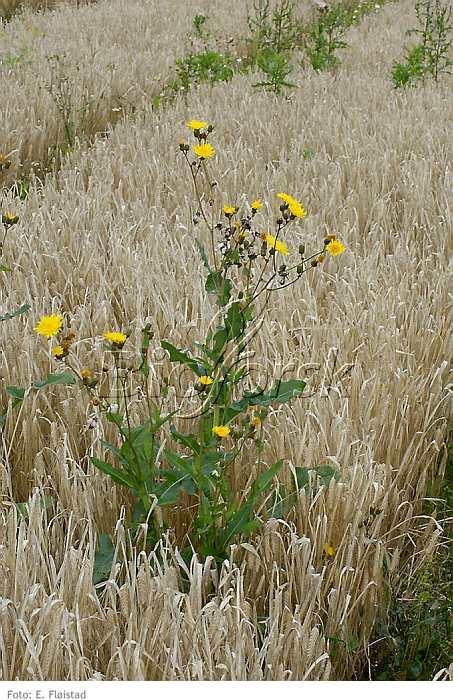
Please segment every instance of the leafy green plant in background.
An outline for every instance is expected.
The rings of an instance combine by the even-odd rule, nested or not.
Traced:
[[[208,17],[199,13],[194,16],[193,20],[193,24],[195,35],[199,38],[203,38],[205,31],[205,24],[207,21]]]
[[[248,40],[252,56],[258,56],[263,49],[271,49],[278,53],[290,51],[296,46],[299,29],[299,24],[295,12],[296,4],[294,0],[281,0],[272,8],[269,0],[255,0],[251,9],[248,9],[247,22],[250,34]]]
[[[304,45],[304,52],[312,68],[318,71],[331,68],[337,64],[338,60],[336,53],[338,49],[348,48],[348,44],[343,39],[344,36],[351,23],[351,13],[340,3],[328,7],[324,10],[319,10],[317,14],[317,19],[308,30],[305,36]]]
[[[264,79],[254,84],[253,87],[263,87],[268,90],[273,92],[278,95],[282,94],[284,88],[293,88],[297,86],[288,80],[293,69],[286,55],[269,48],[261,51],[257,58],[257,65],[264,74]]]
[[[212,83],[231,80],[234,73],[234,63],[232,57],[228,54],[222,54],[216,51],[210,50],[206,50],[199,53],[191,54],[186,57],[176,61],[176,78],[170,85],[171,90],[176,91],[189,89],[191,85],[205,82]]]
[[[415,4],[415,9],[419,27],[408,30],[407,34],[416,34],[420,38],[420,42],[406,49],[405,57],[403,61],[393,63],[392,78],[395,88],[414,86],[418,82],[430,75],[437,83],[441,74],[451,74],[450,67],[453,63],[450,57],[453,38],[453,26],[451,22],[452,10],[451,5],[445,5],[439,0],[421,0]]]

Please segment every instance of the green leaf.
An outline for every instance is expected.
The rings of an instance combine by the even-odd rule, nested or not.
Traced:
[[[99,537],[98,546],[95,555],[93,571],[93,584],[96,585],[106,580],[110,574],[113,562],[114,554],[115,550],[109,536],[103,533]]]
[[[325,465],[320,465],[310,470],[310,469],[302,467],[296,467],[295,470],[298,489],[302,489],[310,482],[310,471],[314,472],[319,478],[322,485],[328,487],[332,479],[339,480],[341,475],[335,468],[327,464]]]
[[[297,486],[299,490],[304,488],[309,482],[309,469],[302,467],[295,467]]]
[[[228,331],[224,326],[220,326],[217,330],[213,337],[213,354],[216,360],[220,356],[228,339]]]
[[[187,365],[196,374],[198,374],[198,361],[187,353],[177,348],[173,345],[167,341],[161,341],[161,346],[168,351],[170,358],[170,362],[177,362],[181,364]]]
[[[324,465],[320,465],[314,468],[314,470],[320,478],[321,483],[326,486],[330,485],[331,480],[339,481],[341,476],[339,472],[335,468],[328,464]]]
[[[11,272],[12,270],[12,269],[6,266],[1,265],[0,268],[0,272]]]
[[[272,390],[268,393],[258,391],[245,393],[243,398],[225,409],[224,416],[224,421],[227,422],[236,416],[246,411],[248,407],[257,405],[265,407],[269,406],[275,403],[285,403],[296,397],[300,396],[305,389],[306,383],[301,380],[292,379],[287,381],[277,381]]]
[[[24,502],[20,502],[14,504],[19,514],[24,518],[28,518],[29,514],[29,500]],[[44,509],[46,509],[53,505],[54,499],[50,496],[43,496],[38,499],[40,506]]]
[[[23,304],[23,305],[19,307],[16,311],[0,316],[0,321],[5,321],[26,313],[31,308],[29,304]],[[1,266],[0,271],[9,271],[9,268],[2,268]]]
[[[197,239],[195,239],[195,244],[206,269],[210,273],[211,269],[207,255],[204,247],[201,242]]]
[[[16,386],[8,385],[10,386],[6,386],[6,392],[11,396],[16,399],[23,400],[25,395],[25,389]]]
[[[251,489],[251,496],[253,493],[254,501],[256,498],[267,490],[273,479],[276,475],[282,468],[284,464],[284,460],[279,460],[260,475],[257,478],[254,482]]]
[[[123,415],[118,413],[106,412],[106,419],[110,422],[114,424],[120,429],[122,428],[122,424],[124,419]]]
[[[245,503],[236,511],[229,521],[228,526],[226,527],[223,541],[224,547],[228,544],[234,536],[241,532],[250,532],[254,529],[259,526],[260,522],[253,513],[253,509],[259,497],[267,491],[273,479],[283,466],[283,460],[279,460],[255,479]]]
[[[229,302],[232,288],[232,283],[230,279],[225,279],[220,271],[212,271],[207,276],[205,284],[205,288],[208,293],[213,293],[217,295],[218,306],[224,306]]]
[[[135,488],[135,484],[131,477],[123,470],[116,469],[111,465],[95,457],[91,457],[91,460],[94,466],[104,473],[110,476],[115,482],[133,489]]]
[[[20,404],[24,400],[26,390],[19,387],[13,386],[7,386],[6,391],[9,395],[13,397],[12,408],[14,408]]]
[[[171,434],[174,439],[181,444],[191,449],[194,454],[199,454],[201,450],[201,446],[200,445],[195,438],[196,437],[192,434],[185,435],[180,433],[173,427],[171,427]]]
[[[226,327],[228,331],[228,335],[229,339],[235,339],[239,337],[244,331],[245,327],[245,319],[240,306],[240,302],[234,302],[228,309],[226,320]]]
[[[47,386],[54,385],[72,385],[76,383],[76,379],[72,373],[68,372],[62,372],[64,373],[54,374],[51,373],[43,380],[35,382],[32,386],[35,389],[39,390]]]

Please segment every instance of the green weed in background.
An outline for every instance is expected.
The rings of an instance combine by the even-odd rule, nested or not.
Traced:
[[[437,83],[441,74],[451,74],[450,68],[453,64],[450,57],[453,38],[452,10],[451,5],[444,4],[439,0],[421,0],[415,4],[415,9],[419,28],[408,29],[407,34],[416,34],[419,38],[419,42],[406,50],[404,60],[394,63],[391,76],[395,88],[410,87],[429,76]]]

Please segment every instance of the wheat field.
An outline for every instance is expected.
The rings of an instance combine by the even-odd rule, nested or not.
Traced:
[[[31,394],[3,425],[0,471],[0,680],[342,680],[367,676],[369,652],[386,585],[420,566],[445,540],[444,525],[424,509],[430,483],[444,473],[446,432],[451,415],[449,365],[452,348],[449,256],[451,252],[451,79],[406,91],[393,91],[388,75],[413,19],[413,3],[406,0],[381,7],[347,32],[349,46],[336,70],[320,73],[298,67],[291,78],[298,85],[286,98],[252,89],[250,75],[236,75],[231,82],[198,86],[156,111],[149,100],[186,48],[194,12],[205,10],[221,37],[233,36],[245,21],[246,2],[212,3],[100,0],[93,4],[33,13],[34,3],[2,28],[1,56],[23,52],[24,65],[0,69],[1,101],[0,149],[13,163],[3,175],[2,209],[17,212],[20,223],[10,231],[4,251],[14,271],[2,279],[2,311],[29,302],[31,312],[2,325],[2,404],[7,404],[6,385],[28,386],[55,365],[32,328],[41,314],[64,313],[78,338],[75,349],[80,366],[105,362],[101,333],[108,327],[131,328],[130,355],[139,347],[139,330],[149,321],[154,331],[156,373],[171,374],[170,364],[158,346],[163,338],[185,348],[204,335],[213,313],[203,285],[202,266],[193,240],[206,234],[192,219],[195,207],[189,176],[181,166],[178,141],[187,137],[186,119],[201,118],[215,125],[216,169],[222,201],[264,200],[262,222],[278,209],[275,192],[296,192],[309,214],[288,236],[288,246],[313,245],[328,232],[336,232],[348,251],[306,275],[295,288],[282,291],[271,305],[254,349],[257,374],[263,378],[296,371],[308,380],[307,395],[275,411],[266,423],[263,461],[287,460],[279,482],[291,485],[293,466],[334,465],[341,477],[327,487],[302,489],[287,519],[268,519],[259,533],[233,548],[220,570],[209,558],[185,565],[178,551],[188,521],[184,508],[174,510],[171,529],[153,555],[132,546],[125,528],[129,496],[90,464],[90,455],[102,455],[103,423],[89,429],[90,408],[70,387],[56,387]],[[45,171],[62,136],[62,123],[48,93],[36,86],[49,80],[47,55],[63,51],[75,106],[94,94],[74,147],[52,173]],[[95,588],[92,580],[97,533],[112,534],[116,556],[107,585]],[[322,372],[333,359],[351,370],[331,392],[319,390]],[[233,476],[237,492],[246,492],[257,467],[245,458]],[[10,186],[35,164],[27,198],[20,201]],[[332,643],[337,638],[358,640],[353,651]],[[13,503],[29,500],[28,517],[22,517]],[[326,558],[324,544],[331,543],[335,555]],[[138,401],[129,408],[135,417],[142,409]]]

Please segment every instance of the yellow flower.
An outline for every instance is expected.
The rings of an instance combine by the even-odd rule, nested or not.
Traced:
[[[63,323],[63,318],[60,314],[50,315],[41,317],[34,329],[37,334],[47,338],[51,338],[58,334],[62,327]]]
[[[219,426],[215,426],[212,428],[212,432],[217,436],[221,438],[223,438],[227,437],[230,433],[231,432],[229,427],[224,425],[217,425]]]
[[[186,126],[193,131],[201,130],[209,126],[208,122],[196,120],[190,120],[190,121],[186,123]]]
[[[230,216],[234,215],[237,211],[237,207],[236,207],[229,205],[224,205],[223,207],[223,211],[226,216]]]
[[[333,546],[329,543],[325,543],[323,547],[323,550],[327,557],[333,557],[335,553],[335,550]]]
[[[282,241],[271,235],[272,234],[266,233],[265,238],[266,242],[270,248],[275,250],[283,255],[288,255],[288,248],[286,244]]]
[[[252,210],[257,211],[263,206],[262,201],[259,199],[254,199],[256,200],[252,201],[251,205],[250,205]]]
[[[288,205],[298,200],[296,200],[291,196],[283,192],[281,192],[277,194],[277,197],[284,201]]]
[[[211,376],[203,375],[199,377],[200,384],[207,386],[213,383],[214,380],[213,379]]]
[[[196,156],[202,159],[206,159],[210,158],[215,155],[215,150],[212,145],[208,143],[203,144],[196,145],[192,147],[192,148]]]
[[[346,246],[338,240],[334,238],[331,242],[326,245],[326,249],[332,256],[336,256],[341,254],[346,250]]]
[[[301,204],[296,200],[294,200],[288,204],[290,212],[297,218],[303,218],[306,216],[306,212]]]
[[[127,337],[124,333],[115,331],[108,331],[103,334],[104,339],[119,347],[123,346],[127,339]]]
[[[62,359],[66,353],[64,349],[61,345],[58,345],[53,348],[51,352],[52,356],[56,358],[57,359]]]
[[[10,227],[14,225],[19,221],[19,217],[11,212],[7,212],[2,215],[2,222],[5,226],[6,227]]]
[[[80,373],[80,375],[83,381],[88,381],[92,379],[93,377],[93,370],[89,368],[83,368]]]

